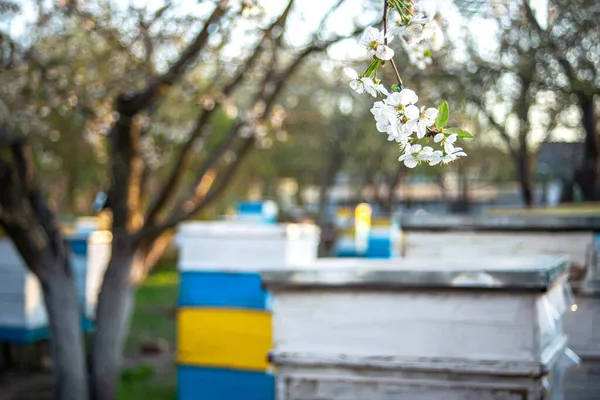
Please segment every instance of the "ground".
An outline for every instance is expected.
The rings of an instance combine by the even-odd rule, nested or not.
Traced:
[[[175,338],[175,311],[177,299],[178,274],[172,264],[166,264],[155,269],[139,289],[136,295],[136,305],[126,346],[125,358],[118,396],[118,400],[171,400],[176,398]],[[0,400],[51,400],[51,376],[49,372],[19,372],[11,371],[0,373]],[[141,348],[147,348],[146,352],[141,352]]]

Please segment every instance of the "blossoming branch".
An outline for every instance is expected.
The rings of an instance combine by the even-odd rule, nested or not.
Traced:
[[[398,142],[403,153],[399,158],[408,168],[413,168],[423,162],[433,165],[450,162],[467,155],[461,147],[454,147],[458,138],[473,138],[471,134],[460,128],[446,126],[449,116],[449,109],[446,100],[437,108],[417,107],[419,98],[414,91],[405,87],[394,61],[395,52],[389,45],[396,37],[408,56],[408,61],[419,69],[423,69],[431,63],[432,52],[439,50],[443,44],[443,34],[435,19],[435,8],[425,1],[411,0],[385,0],[382,31],[372,27],[366,28],[359,42],[374,59],[361,75],[352,68],[344,67],[344,73],[350,80],[350,88],[360,94],[366,93],[375,98],[379,96],[383,97],[383,101],[376,101],[370,111],[375,118],[377,131],[388,134],[388,140]],[[387,89],[377,77],[378,69],[387,64],[391,65],[398,81]],[[439,146],[439,150],[427,145],[432,141]]]

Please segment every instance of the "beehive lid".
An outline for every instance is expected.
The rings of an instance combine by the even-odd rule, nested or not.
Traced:
[[[279,270],[265,271],[261,274],[265,286],[269,289],[276,289],[282,287],[299,288],[316,288],[320,287],[341,288],[360,288],[383,289],[389,288],[420,289],[436,289],[471,290],[475,289],[527,291],[544,292],[566,273],[568,257],[534,256],[535,257],[486,258],[482,257],[466,259],[426,258],[376,260],[362,259],[323,259],[316,262],[309,267],[291,270]]]
[[[316,225],[308,224],[266,224],[226,221],[196,222],[181,223],[178,232],[178,239],[184,239],[187,237],[212,237],[235,238],[252,238],[257,239],[262,238],[266,239],[281,238],[285,238],[294,239],[302,237],[314,237],[319,235],[319,229]]]

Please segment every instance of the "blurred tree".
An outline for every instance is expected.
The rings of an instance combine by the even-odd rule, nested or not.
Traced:
[[[26,40],[12,36],[11,26],[0,32],[2,99],[4,127],[0,132],[0,222],[33,273],[40,279],[49,316],[57,399],[114,399],[125,335],[130,319],[135,288],[155,264],[177,224],[205,209],[226,190],[252,147],[268,147],[270,132],[280,130],[282,109],[276,102],[285,84],[307,58],[362,30],[352,26],[343,35],[329,28],[329,17],[344,1],[323,9],[321,21],[303,42],[298,31],[286,36],[294,1],[285,3],[278,14],[256,2],[200,1],[197,13],[179,9],[173,1],[142,9],[101,2],[60,2],[52,6],[38,1],[31,5],[38,15],[32,23],[21,22],[22,28],[30,30]],[[71,157],[76,167],[67,169],[67,186],[77,187],[88,177],[77,157],[109,165],[107,207],[112,213],[112,254],[100,291],[87,369],[75,289],[71,276],[70,254],[53,211],[45,196],[42,181],[35,168],[36,160],[43,169],[50,162],[46,154],[65,163]],[[69,142],[69,146],[48,151],[39,137]],[[2,5],[2,12],[19,12],[16,7]],[[364,12],[362,20],[371,16]]]
[[[600,29],[597,22],[600,18],[600,4],[593,0],[564,1],[560,0],[550,0],[534,7],[533,2],[522,0],[514,2],[502,1],[492,3],[476,0],[462,0],[456,2],[467,19],[466,26],[482,18],[490,23],[490,32],[496,31],[495,42],[490,46],[498,51],[482,50],[481,40],[472,38],[465,70],[456,73],[464,79],[460,81],[468,90],[467,96],[491,128],[498,132],[518,166],[517,170],[525,204],[532,204],[531,186],[532,172],[530,134],[538,123],[548,139],[556,127],[569,125],[569,114],[573,111],[571,105],[578,104],[580,120],[576,127],[585,133],[585,162],[574,177],[587,200],[600,200],[600,179],[598,161],[598,129],[596,119],[597,108],[595,98],[600,92]],[[480,34],[473,32],[473,37]],[[532,117],[537,111],[537,117]]]

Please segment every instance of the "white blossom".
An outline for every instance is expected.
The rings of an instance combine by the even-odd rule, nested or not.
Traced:
[[[434,51],[440,51],[443,45],[444,41],[443,31],[437,22],[434,20],[424,26],[421,38],[424,40],[428,41],[429,48]]]
[[[464,150],[460,147],[456,147],[452,146],[451,150],[449,153],[446,149],[446,155],[442,158],[442,162],[445,164],[454,161],[459,157],[463,157],[468,155],[462,150]]]
[[[435,150],[429,146],[425,146],[419,153],[417,157],[418,160],[427,162],[431,165],[437,165],[442,161],[443,157],[443,153],[439,150]]]
[[[382,101],[379,101],[374,103],[373,107],[370,110],[374,117],[375,118],[377,130],[380,132],[387,132],[390,127],[391,123],[396,123],[397,117],[397,113],[394,108],[389,106]]]
[[[385,98],[381,101],[375,101],[370,111],[374,117],[378,131],[387,134],[387,140],[399,143],[403,153],[398,159],[408,168],[414,168],[421,163],[427,163],[432,166],[442,163],[446,164],[466,155],[461,147],[455,147],[458,134],[447,135],[443,133],[436,134],[433,141],[440,145],[439,149],[415,143],[416,139],[425,139],[428,131],[435,123],[438,113],[436,108],[417,107],[418,97],[414,91],[407,89],[389,92],[377,77],[377,71],[383,64],[376,60],[391,60],[395,52],[386,44],[398,36],[411,64],[420,70],[432,63],[431,57],[432,51],[437,51],[443,46],[444,38],[443,33],[435,17],[435,2],[428,0],[414,0],[406,4],[413,4],[409,18],[402,13],[392,13],[387,34],[373,27],[368,27],[359,41],[375,59],[364,75],[358,74],[353,68],[344,68],[344,73],[350,80],[350,87],[358,93],[366,93],[376,98],[379,94]]]
[[[409,168],[414,168],[418,165],[419,161],[418,157],[421,150],[422,150],[422,146],[418,144],[413,145],[407,145],[405,149],[405,153],[399,157],[398,161],[403,161],[405,166]]]
[[[408,23],[401,25],[396,24],[390,31],[388,35],[391,38],[395,36],[401,37],[407,45],[415,44],[427,39],[423,37],[425,26],[430,23],[430,19],[426,17],[423,14],[419,13],[413,16],[409,19]]]
[[[404,45],[404,48],[409,58],[409,62],[420,70],[422,70],[432,63],[430,55],[430,51],[425,45],[421,44],[415,44],[411,45]]]
[[[433,20],[437,11],[436,1],[426,0],[420,0],[414,2],[413,6],[415,10],[423,15],[431,21]]]
[[[386,61],[391,59],[394,55],[394,51],[389,47],[385,43],[385,37],[384,32],[372,27],[367,27],[364,32],[360,40],[361,44],[366,47],[370,55],[373,55],[379,59]],[[389,41],[393,40],[390,36]]]
[[[439,142],[441,142],[445,152],[448,153],[452,153],[454,150],[454,144],[459,136],[456,134],[452,134],[446,137],[445,138],[443,134],[439,134],[434,137],[434,141]],[[441,135],[443,135],[442,136],[441,140],[437,138]]]
[[[396,109],[400,117],[404,117],[408,120],[418,118],[419,114],[419,110],[417,106],[413,105],[418,102],[418,97],[414,91],[410,89],[403,89],[399,92],[394,92],[389,95],[384,101],[385,104]]]
[[[423,30],[420,39],[420,41],[427,41],[431,40],[436,33],[438,31],[442,29],[438,25],[437,21],[434,20],[430,22],[423,26]]]
[[[377,83],[376,82],[375,87],[378,93],[383,94],[381,95],[388,96],[389,94],[389,93],[383,84],[379,83]]]
[[[418,101],[418,97],[415,92],[409,89],[403,89],[402,91],[389,94],[386,99],[375,103],[371,109],[371,112],[375,118],[377,130],[388,134],[388,141],[395,141],[404,145],[408,143],[411,133],[411,126],[407,123],[419,117],[419,109],[413,104]]]
[[[406,124],[395,122],[390,124],[389,128],[387,129],[388,137],[388,141],[395,141],[403,145],[407,145],[409,141],[412,132],[410,130]]]
[[[458,134],[453,134],[446,136],[442,133],[438,133],[434,138],[434,143],[439,143],[443,146],[445,155],[443,157],[441,161],[444,163],[448,163],[455,160],[459,157],[466,156],[466,154],[461,147],[454,147],[454,144],[458,138]]]
[[[425,136],[428,128],[434,124],[438,114],[438,110],[434,108],[425,109],[425,107],[422,107],[419,113],[418,117],[408,122],[410,125],[412,131],[417,133],[417,138],[421,139]]]
[[[383,85],[379,83],[375,83],[371,78],[367,77],[362,77],[352,68],[347,67],[343,69],[345,74],[350,80],[349,84],[352,89],[359,94],[366,92],[376,98],[379,92],[384,95],[388,95],[388,91],[386,89]]]
[[[429,165],[433,166],[438,164],[443,161],[443,156],[444,158],[443,152],[440,150],[436,150],[432,152],[428,160],[429,164]]]
[[[377,93],[378,93],[376,86],[376,85],[371,78],[363,77],[362,80],[364,88],[365,91],[369,94],[374,97],[377,97]]]

